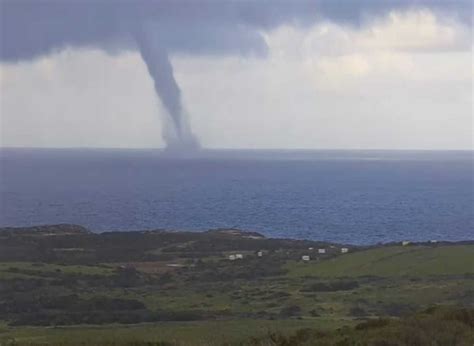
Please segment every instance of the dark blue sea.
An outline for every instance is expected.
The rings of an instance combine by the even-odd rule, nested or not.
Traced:
[[[2,149],[0,153],[0,226],[23,226],[43,224],[70,223],[83,225],[94,231],[159,229],[201,231],[214,228],[231,227],[260,232],[270,237],[301,238],[359,244],[409,240],[418,241],[435,239],[452,241],[474,239],[474,181],[472,152],[360,151],[204,151],[194,155],[172,157],[158,150]]]

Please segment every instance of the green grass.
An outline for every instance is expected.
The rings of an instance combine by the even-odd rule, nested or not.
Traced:
[[[301,328],[317,328],[321,330],[331,330],[344,325],[352,325],[353,321],[337,321],[322,319],[306,319],[304,320],[281,320],[277,321],[259,320],[235,320],[223,321],[185,322],[177,323],[171,322],[151,324],[129,325],[87,326],[44,328],[25,327],[21,328],[12,328],[0,334],[0,345],[8,340],[15,340],[16,345],[40,344],[53,345],[73,345],[82,344],[86,345],[109,344],[123,344],[138,340],[148,342],[165,340],[169,342],[175,342],[181,345],[220,345],[224,343],[237,342],[255,336],[263,336],[276,331],[286,334],[290,334]]]
[[[32,271],[36,272],[40,275],[59,271],[63,273],[70,274],[95,275],[111,275],[114,273],[114,269],[109,267],[101,266],[68,265],[64,265],[45,263],[23,262],[0,262],[0,279],[3,279],[18,276],[36,276],[33,274],[25,274],[20,271]],[[20,273],[9,272],[13,268],[18,269]]]
[[[197,279],[189,280],[189,271],[175,271],[168,285],[164,286],[143,284],[131,287],[85,286],[79,288],[73,287],[54,286],[59,296],[76,293],[82,298],[101,296],[141,300],[151,310],[178,311],[206,311],[211,312],[228,311],[227,320],[213,320],[194,322],[169,322],[131,325],[76,326],[66,327],[10,327],[0,321],[0,346],[13,338],[20,345],[38,343],[55,345],[88,344],[122,344],[135,341],[157,341],[164,340],[184,345],[219,345],[226,342],[236,342],[251,336],[265,335],[272,331],[291,333],[300,328],[335,329],[341,326],[354,324],[356,316],[350,312],[355,307],[363,309],[369,317],[391,315],[389,307],[406,305],[410,311],[419,311],[436,304],[459,306],[472,306],[472,295],[474,291],[474,245],[424,246],[403,246],[382,247],[341,255],[331,259],[304,263],[289,260],[284,266],[289,271],[278,276],[210,281],[200,280],[201,272],[197,271],[193,274]],[[41,276],[42,272],[51,272],[105,275],[112,275],[115,269],[99,265],[95,266],[46,264],[39,266],[29,262],[0,262],[0,281],[12,275],[33,275]],[[306,289],[316,282],[336,282],[343,277],[348,277],[347,281],[357,281],[359,286],[353,289],[327,292],[313,291]],[[282,319],[281,309],[294,305],[300,306],[302,319]],[[230,272],[235,264],[224,260],[219,265],[227,265]],[[51,292],[52,286],[48,286],[42,294],[57,294]],[[18,268],[19,273],[7,272],[11,267]],[[262,311],[267,313],[263,319],[256,319]],[[316,311],[320,317],[313,318],[312,311]],[[269,320],[270,315],[278,320]]]
[[[461,275],[474,273],[474,266],[468,264],[474,262],[474,246],[469,244],[464,246],[443,246],[439,247],[411,246],[403,247],[399,246],[378,248],[339,256],[325,261],[305,263],[297,262],[289,262],[286,267],[289,271],[288,276],[293,277],[313,276],[326,277],[347,277],[370,276],[390,277],[399,276],[421,276],[444,275]]]

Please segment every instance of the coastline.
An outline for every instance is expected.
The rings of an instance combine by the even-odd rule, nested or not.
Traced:
[[[179,234],[185,237],[189,235],[190,238],[213,236],[228,236],[230,241],[236,237],[260,240],[283,241],[287,241],[304,244],[324,244],[328,246],[349,246],[355,249],[363,249],[387,246],[408,246],[421,245],[425,246],[448,245],[470,245],[474,244],[474,238],[456,241],[452,241],[443,239],[427,239],[423,241],[413,241],[409,239],[402,241],[397,241],[381,242],[370,244],[358,244],[342,243],[320,240],[302,239],[287,237],[268,237],[261,233],[256,231],[244,230],[236,228],[219,228],[197,231],[196,230],[168,229],[160,228],[140,230],[120,230],[94,231],[80,225],[63,223],[65,224],[44,224],[32,226],[14,226],[0,227],[0,236],[10,234],[35,235],[41,235],[45,236],[50,235],[64,236],[71,235],[93,235],[97,236],[106,235],[128,235],[132,236],[149,235],[157,234],[158,235],[170,236]]]

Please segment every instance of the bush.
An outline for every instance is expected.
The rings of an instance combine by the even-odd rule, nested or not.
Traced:
[[[366,316],[367,314],[367,312],[363,309],[359,307],[352,307],[349,312],[350,315],[355,317],[359,317]]]
[[[387,326],[390,322],[388,319],[382,319],[378,318],[380,319],[372,319],[361,323],[355,326],[355,329],[358,330],[365,330],[370,329],[379,328]]]
[[[414,310],[413,306],[406,304],[392,303],[381,307],[383,308],[382,309],[382,310],[386,315],[393,316],[397,317],[404,316],[411,314],[415,311]]]
[[[280,312],[280,316],[283,317],[288,317],[299,316],[301,313],[301,308],[297,305],[289,305],[291,306],[284,307]]]
[[[301,292],[331,292],[338,291],[351,290],[359,287],[358,281],[334,281],[332,282],[320,282],[314,283],[309,286],[302,289]]]

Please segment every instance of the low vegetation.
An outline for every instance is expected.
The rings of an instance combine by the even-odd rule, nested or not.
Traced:
[[[218,230],[200,233],[155,231],[94,234],[79,226],[62,225],[19,229],[0,229],[0,345],[95,344],[230,345],[472,345],[474,296],[474,243],[433,243],[360,247],[309,241],[267,239],[256,233],[248,233],[235,230]],[[230,260],[229,255],[242,254],[242,259]],[[341,253],[341,247],[349,248],[349,253]],[[301,261],[303,255],[311,257],[310,261]],[[324,247],[325,253],[317,252]]]

